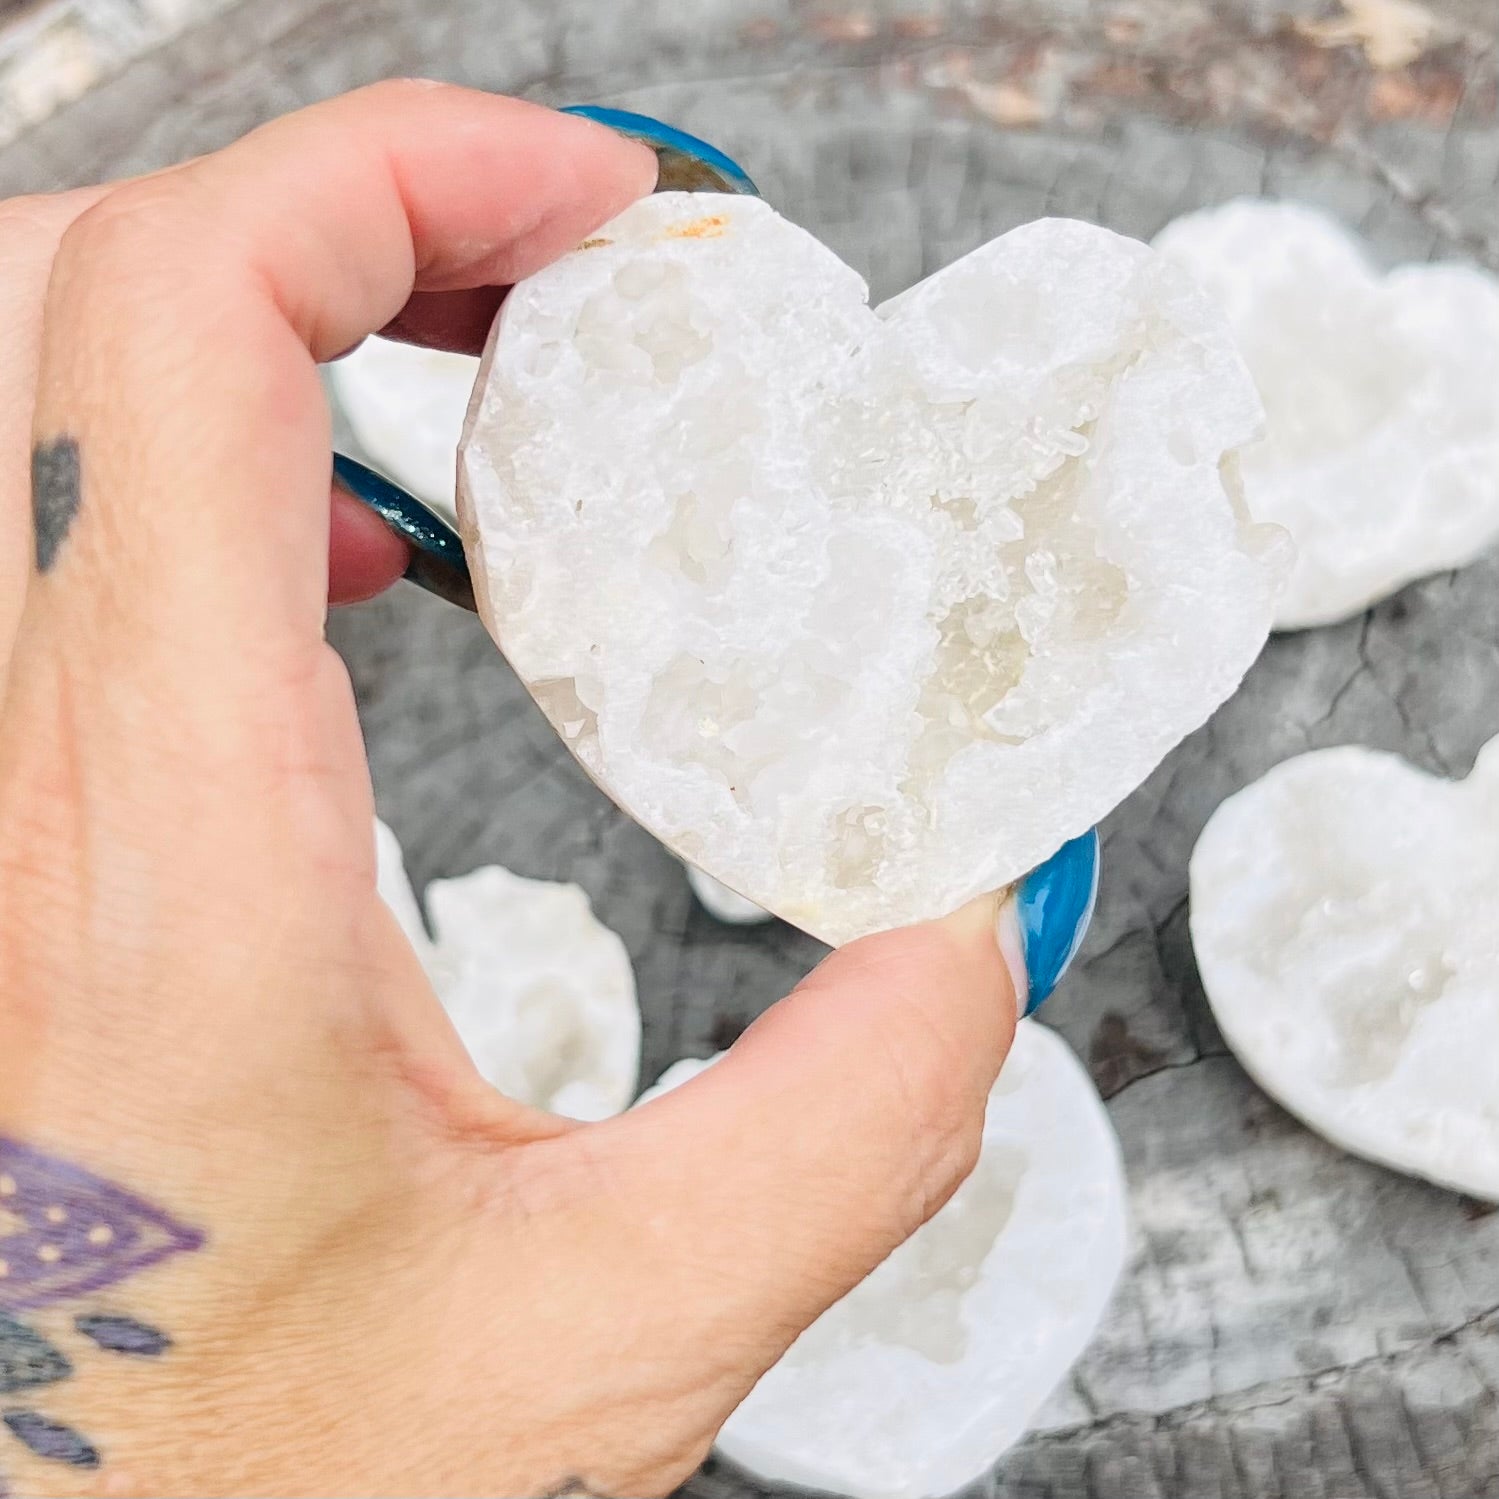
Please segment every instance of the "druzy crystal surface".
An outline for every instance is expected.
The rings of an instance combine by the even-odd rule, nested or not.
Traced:
[[[587,894],[577,886],[523,878],[495,865],[427,886],[426,906],[434,933],[429,937],[406,874],[399,844],[389,827],[376,825],[380,893],[413,945],[462,1042],[485,1079],[514,1100],[579,1120],[598,1120],[623,1110],[636,1092],[641,1026],[633,969],[622,940],[595,917]]]
[[[1268,409],[1266,438],[1246,451],[1243,462],[1246,499],[1256,517],[1285,527],[1297,546],[1297,561],[1275,620],[1280,629],[1302,628],[1347,618],[1422,575],[1466,565],[1499,539],[1499,278],[1474,266],[1410,264],[1381,275],[1364,244],[1322,211],[1291,203],[1241,200],[1179,219],[1158,237],[1156,247],[1198,279],[1225,309]]]
[[[1499,744],[1489,744],[1466,782],[1449,782],[1417,770],[1393,755],[1353,746],[1317,751],[1283,763],[1221,806],[1206,826],[1191,859],[1191,931],[1198,964],[1220,1030],[1244,1066],[1268,1092],[1320,1133],[1349,1151],[1491,1201],[1499,1201]]]
[[[832,942],[939,914],[1020,876],[1112,808],[1233,690],[1265,641],[1284,560],[1281,534],[1252,524],[1237,499],[1236,451],[1258,433],[1261,406],[1221,314],[1185,276],[1141,244],[1075,221],[1042,221],[1009,233],[874,311],[860,277],[818,241],[755,198],[662,194],[634,205],[587,244],[511,292],[496,326],[460,458],[460,511],[486,623],[580,762],[622,806],[678,853],[749,900]]]

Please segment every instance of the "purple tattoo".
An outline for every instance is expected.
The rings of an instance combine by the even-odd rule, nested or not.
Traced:
[[[80,1168],[0,1136],[0,1310],[15,1312],[35,1309],[74,1299],[110,1287],[176,1254],[201,1249],[205,1236],[179,1223],[143,1199]]]
[[[81,1298],[117,1285],[174,1256],[202,1249],[206,1237],[133,1193],[79,1167],[0,1136],[0,1396],[33,1391],[70,1378],[75,1368],[66,1355],[17,1315]],[[102,1462],[98,1449],[77,1431],[35,1410],[11,1406],[0,1411],[0,1421],[13,1437],[39,1458],[81,1468],[95,1468]],[[76,1330],[106,1352],[150,1358],[162,1357],[173,1345],[167,1334],[126,1315],[97,1313],[75,1317]],[[10,1492],[0,1473],[0,1499]]]

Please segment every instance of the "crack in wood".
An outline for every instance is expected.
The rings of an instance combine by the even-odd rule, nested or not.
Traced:
[[[1499,1332],[1499,1302],[1455,1326],[1435,1335],[1425,1345],[1372,1356],[1320,1374],[1270,1382],[1226,1397],[1187,1403],[1161,1412],[1121,1411],[1096,1421],[1036,1434],[1027,1439],[1027,1446],[1063,1443],[1117,1429],[1170,1430],[1213,1415],[1241,1415],[1293,1405],[1304,1393],[1325,1393],[1371,1370],[1391,1370],[1434,1350],[1458,1345],[1469,1333],[1485,1339]]]

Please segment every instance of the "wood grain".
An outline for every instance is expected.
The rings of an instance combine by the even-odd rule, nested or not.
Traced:
[[[1044,213],[1074,214],[1147,236],[1177,212],[1247,191],[1308,198],[1363,229],[1387,259],[1465,256],[1499,266],[1499,22],[1491,0],[1447,0],[1439,44],[1411,68],[1380,75],[1356,47],[1321,49],[1290,24],[1328,12],[1318,0],[1061,0],[1000,5],[976,0],[708,0],[607,5],[591,0],[249,0],[149,57],[0,154],[0,195],[137,170],[217,145],[272,114],[380,75],[422,73],[557,101],[590,99],[638,107],[699,131],[741,157],[774,202],[816,230],[888,295],[1002,229]],[[1186,856],[1217,802],[1282,758],[1310,747],[1357,741],[1396,751],[1430,770],[1460,775],[1499,726],[1499,555],[1473,567],[1414,586],[1359,621],[1273,641],[1238,695],[1107,822],[1104,900],[1082,962],[1047,1016],[1090,1063],[1125,1143],[1138,1239],[1134,1263],[1099,1336],[1032,1436],[1004,1459],[981,1491],[1011,1499],[1480,1499],[1499,1493],[1499,1213],[1340,1155],[1268,1102],[1225,1052],[1196,978],[1186,927]],[[578,879],[632,950],[646,1013],[646,1080],[675,1058],[720,1048],[819,958],[817,944],[781,926],[745,932],[719,926],[693,906],[675,863],[605,801],[573,765],[473,620],[406,588],[335,620],[330,632],[353,672],[381,806],[402,837],[417,882],[499,860],[524,874]],[[702,1499],[769,1493],[722,1464],[710,1464],[686,1490]]]

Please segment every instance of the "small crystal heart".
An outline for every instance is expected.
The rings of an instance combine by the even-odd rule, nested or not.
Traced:
[[[1277,629],[1298,629],[1344,620],[1422,576],[1467,565],[1499,540],[1499,277],[1472,265],[1414,264],[1380,275],[1366,246],[1320,210],[1292,203],[1242,200],[1179,218],[1156,239],[1157,248],[1199,281],[1223,305],[1269,409],[1267,437],[1244,455],[1245,497],[1257,518],[1284,526],[1296,543],[1298,558],[1277,613]]]
[[[1218,1026],[1244,1067],[1283,1106],[1342,1149],[1489,1201],[1499,1202],[1499,850],[1499,738],[1484,748],[1468,780],[1454,783],[1426,774],[1393,755],[1358,746],[1340,746],[1293,757],[1223,803],[1209,821],[1191,857],[1191,933],[1197,961]]]

